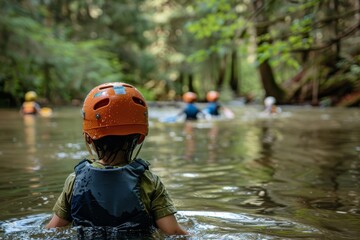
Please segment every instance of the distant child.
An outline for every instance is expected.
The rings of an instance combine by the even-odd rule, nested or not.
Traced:
[[[276,99],[274,97],[270,96],[269,96],[264,99],[265,110],[264,108],[264,113],[271,115],[276,114],[281,112],[281,108],[278,107],[274,104],[276,103]]]
[[[22,105],[20,111],[23,114],[35,114],[40,113],[40,105],[36,102],[37,96],[36,92],[32,91],[30,91],[25,94],[25,101]]]
[[[186,105],[182,112],[181,112],[177,115],[184,115],[185,113],[186,119],[187,120],[197,120],[199,116],[199,114],[202,114],[200,109],[195,105],[195,103],[197,100],[197,95],[193,92],[186,92],[183,96],[183,100],[186,104]]]
[[[159,177],[149,170],[149,163],[137,157],[144,140],[148,133],[148,109],[144,97],[134,86],[125,83],[115,82],[100,85],[91,90],[85,99],[82,110],[83,118],[83,135],[90,154],[94,151],[97,156],[97,160],[83,160],[75,168],[75,172],[69,175],[65,182],[64,188],[53,209],[54,213],[46,228],[64,227],[71,223],[75,226],[101,228],[106,230],[112,227],[121,232],[134,232],[151,231],[151,229],[158,228],[168,235],[187,235],[186,231],[179,225],[175,216],[176,210],[170,197]]]
[[[206,96],[207,102],[208,102],[205,109],[202,111],[207,115],[205,116],[215,117],[219,117],[222,113],[226,118],[230,118],[230,119],[234,118],[234,113],[229,109],[223,106],[219,103],[219,92],[215,91],[209,91]]]
[[[206,107],[204,111],[205,111],[205,113],[209,114],[212,116],[219,116],[220,114],[220,109],[221,107],[219,102],[218,101],[219,97],[219,93],[216,91],[209,91],[206,96],[207,102],[208,102]]]

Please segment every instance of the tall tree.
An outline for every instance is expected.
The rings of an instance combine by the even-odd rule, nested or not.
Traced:
[[[267,15],[268,13],[268,5],[270,1],[267,1],[267,5],[265,0],[253,0],[253,4],[255,15],[255,24],[256,34],[258,41],[257,43],[259,47],[264,44],[271,44],[271,42],[264,36],[269,35],[269,26],[268,24],[269,20]],[[284,93],[275,80],[272,68],[270,64],[269,59],[263,59],[259,65],[259,71],[261,79],[265,92],[265,96],[272,96],[276,98],[278,102],[282,103],[283,99]]]
[[[239,96],[239,90],[240,80],[238,75],[238,71],[240,71],[238,64],[238,58],[237,49],[233,49],[231,55],[231,59],[230,82],[229,82],[231,89],[235,96]]]

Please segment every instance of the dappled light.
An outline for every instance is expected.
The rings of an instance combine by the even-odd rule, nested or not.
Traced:
[[[358,239],[360,234],[360,31],[360,0],[195,0],[68,0],[64,1],[24,0],[18,1],[0,0],[0,157],[2,164],[0,171],[0,239],[173,239],[164,233],[182,235],[188,231],[191,236],[179,236],[175,239]],[[74,167],[83,159],[85,163],[74,172]],[[147,234],[137,230],[146,228]],[[100,228],[84,227],[94,225]]]

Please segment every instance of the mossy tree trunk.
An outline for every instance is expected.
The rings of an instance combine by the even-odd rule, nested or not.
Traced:
[[[274,76],[273,71],[268,59],[261,62],[259,66],[259,71],[263,87],[265,91],[265,96],[272,96],[276,98],[279,103],[283,102],[284,92],[279,86],[276,82]],[[262,36],[269,34],[269,30],[267,25],[262,23],[267,22],[267,19],[265,7],[265,0],[254,0],[253,3],[254,11],[258,13],[255,18],[256,32],[257,39],[260,39],[257,44],[259,46],[265,43],[269,43],[269,40],[265,40]]]
[[[229,84],[234,96],[239,96],[239,85],[238,68],[238,62],[237,51],[238,50],[234,49],[231,54],[231,59],[230,80]]]

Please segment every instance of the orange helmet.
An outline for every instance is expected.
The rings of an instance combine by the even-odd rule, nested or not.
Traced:
[[[191,103],[197,100],[197,95],[193,92],[186,92],[183,96],[183,101],[187,103]]]
[[[121,135],[140,134],[140,138],[138,144],[142,142],[148,133],[148,112],[147,105],[143,96],[136,88],[129,84],[117,82],[102,84],[92,89],[85,98],[82,110],[83,114],[83,133],[87,134],[89,137],[95,140],[110,135]]]
[[[208,102],[213,102],[217,101],[219,97],[219,93],[216,91],[209,91],[207,94],[206,98]]]

